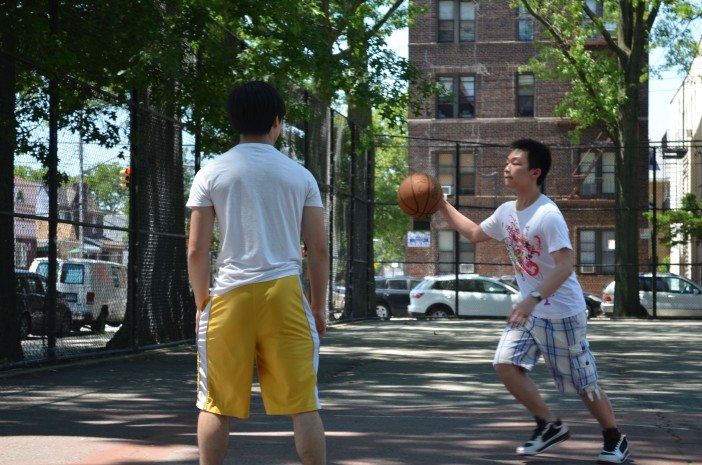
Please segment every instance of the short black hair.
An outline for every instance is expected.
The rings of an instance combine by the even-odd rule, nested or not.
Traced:
[[[527,153],[528,159],[528,169],[541,169],[541,173],[537,180],[537,185],[542,186],[550,169],[552,160],[550,149],[544,144],[532,139],[520,139],[511,143],[510,147],[515,150],[521,150]]]
[[[276,89],[268,83],[260,81],[250,81],[234,88],[230,93],[227,102],[227,111],[236,132],[243,135],[259,135],[268,134],[277,116],[282,121],[286,111],[285,104],[282,98]]]

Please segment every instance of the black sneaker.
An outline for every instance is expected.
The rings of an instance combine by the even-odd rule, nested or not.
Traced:
[[[516,449],[516,453],[520,455],[536,455],[545,451],[553,446],[570,438],[569,428],[558,419],[556,422],[548,423],[535,429],[531,439],[521,446]]]
[[[605,436],[603,451],[599,454],[598,463],[605,464],[615,463],[617,464],[625,462],[628,459],[629,455],[628,441],[625,435],[621,435],[617,440],[609,439]]]

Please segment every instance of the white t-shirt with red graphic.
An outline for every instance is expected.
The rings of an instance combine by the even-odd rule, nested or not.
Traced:
[[[555,267],[555,263],[550,254],[564,248],[573,249],[568,233],[568,229],[562,214],[554,202],[545,195],[541,195],[534,203],[521,211],[516,209],[516,201],[505,202],[488,218],[480,224],[481,229],[490,237],[505,242],[510,259],[514,265],[515,273],[522,299],[527,297]],[[543,299],[536,307],[533,313],[535,317],[550,319],[570,317],[584,311],[586,307],[581,287],[574,272],[567,279],[554,294]]]

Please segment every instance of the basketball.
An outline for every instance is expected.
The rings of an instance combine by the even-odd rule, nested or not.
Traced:
[[[443,198],[443,193],[440,184],[436,178],[425,173],[418,172],[410,175],[401,182],[397,194],[397,198],[400,208],[408,215],[416,219],[428,217],[438,210],[440,203]]]

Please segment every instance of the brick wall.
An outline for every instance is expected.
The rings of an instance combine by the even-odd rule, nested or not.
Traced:
[[[424,171],[437,174],[438,154],[442,152],[456,152],[456,144],[449,141],[465,141],[458,150],[475,153],[475,195],[460,197],[461,211],[476,222],[483,221],[499,204],[513,197],[503,186],[502,173],[510,142],[519,138],[530,137],[552,146],[553,164],[546,183],[546,194],[553,198],[563,211],[577,256],[579,229],[615,229],[614,198],[585,198],[571,195],[577,179],[573,175],[580,161],[582,149],[570,147],[573,122],[554,116],[554,111],[568,88],[568,83],[536,80],[533,117],[516,117],[516,77],[519,67],[537,54],[534,42],[517,41],[517,16],[506,1],[479,2],[476,11],[476,42],[450,43],[437,43],[437,1],[417,0],[413,4],[427,9],[409,30],[409,59],[433,79],[443,75],[475,75],[475,118],[436,119],[436,98],[422,98],[415,92],[413,96],[424,110],[409,119],[409,136],[428,140],[411,140],[409,146],[409,171]],[[476,245],[476,273],[496,276],[514,273],[503,244],[490,241]],[[407,249],[407,261],[424,263],[407,265],[406,272],[414,276],[422,276],[436,273],[438,230],[448,229],[441,216],[437,214],[431,221],[432,239],[430,249]],[[584,290],[599,294],[613,275],[579,274]],[[643,85],[640,131],[642,141],[647,141],[647,86]],[[606,141],[598,129],[584,131],[579,145],[595,145]],[[650,241],[631,238],[638,241],[642,270],[647,269]],[[647,189],[647,148],[641,147],[641,192]],[[534,23],[536,38],[540,37],[538,24]],[[645,207],[647,199],[643,194],[641,208]]]

